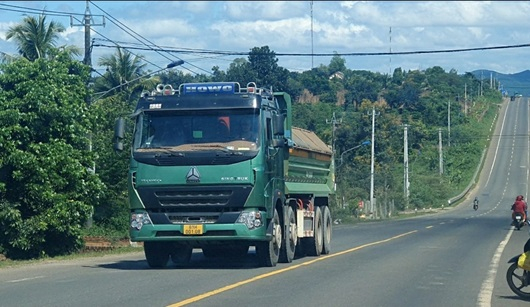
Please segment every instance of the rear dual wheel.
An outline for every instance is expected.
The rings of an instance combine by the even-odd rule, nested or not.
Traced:
[[[328,207],[329,206],[324,206],[323,208],[322,206],[323,214],[323,243],[322,254],[329,254],[331,250],[332,225],[332,222],[331,213]]]
[[[284,234],[284,241],[283,239],[280,252],[279,261],[283,263],[291,263],[294,258],[295,254],[296,247],[298,239],[297,234],[297,227],[295,214],[291,206],[287,206],[285,210],[285,216],[283,224]]]
[[[305,238],[302,239],[302,243],[305,253],[310,256],[320,256],[323,248],[323,219],[321,207],[315,207],[313,224],[314,222],[314,230],[313,237]]]

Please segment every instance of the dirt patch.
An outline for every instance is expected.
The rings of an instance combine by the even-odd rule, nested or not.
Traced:
[[[115,240],[104,237],[96,236],[89,236],[84,238],[85,245],[82,251],[99,251],[113,249],[115,248],[131,246],[131,242],[127,239],[119,239]]]

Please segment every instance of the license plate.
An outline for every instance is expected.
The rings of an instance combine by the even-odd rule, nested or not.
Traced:
[[[203,225],[184,225],[184,235],[202,235],[203,233]]]

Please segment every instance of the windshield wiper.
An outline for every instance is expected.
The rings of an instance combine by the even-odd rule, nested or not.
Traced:
[[[223,145],[217,144],[195,144],[191,146],[194,148],[201,148],[214,149],[222,151],[224,153],[226,153],[232,155],[242,155],[242,153],[233,149],[227,147]]]
[[[164,157],[184,157],[185,155],[183,152],[170,149],[172,147],[156,147],[152,149],[156,149],[157,151],[154,156],[155,158]]]

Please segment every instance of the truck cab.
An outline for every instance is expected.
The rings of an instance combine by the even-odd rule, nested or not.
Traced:
[[[186,83],[175,90],[169,85],[158,85],[155,91],[142,93],[132,117],[135,124],[132,142],[128,187],[131,216],[129,233],[132,242],[143,242],[147,261],[151,267],[164,267],[170,258],[175,262],[188,262],[193,248],[201,248],[205,256],[224,254],[246,254],[253,245],[262,264],[273,267],[280,258],[291,262],[298,239],[296,223],[292,225],[286,221],[296,221],[298,200],[287,194],[286,178],[290,153],[294,147],[290,122],[290,97],[284,93],[274,93],[250,83],[245,87],[236,82]],[[115,149],[122,149],[124,120],[118,120]],[[309,197],[301,210],[312,210]]]

